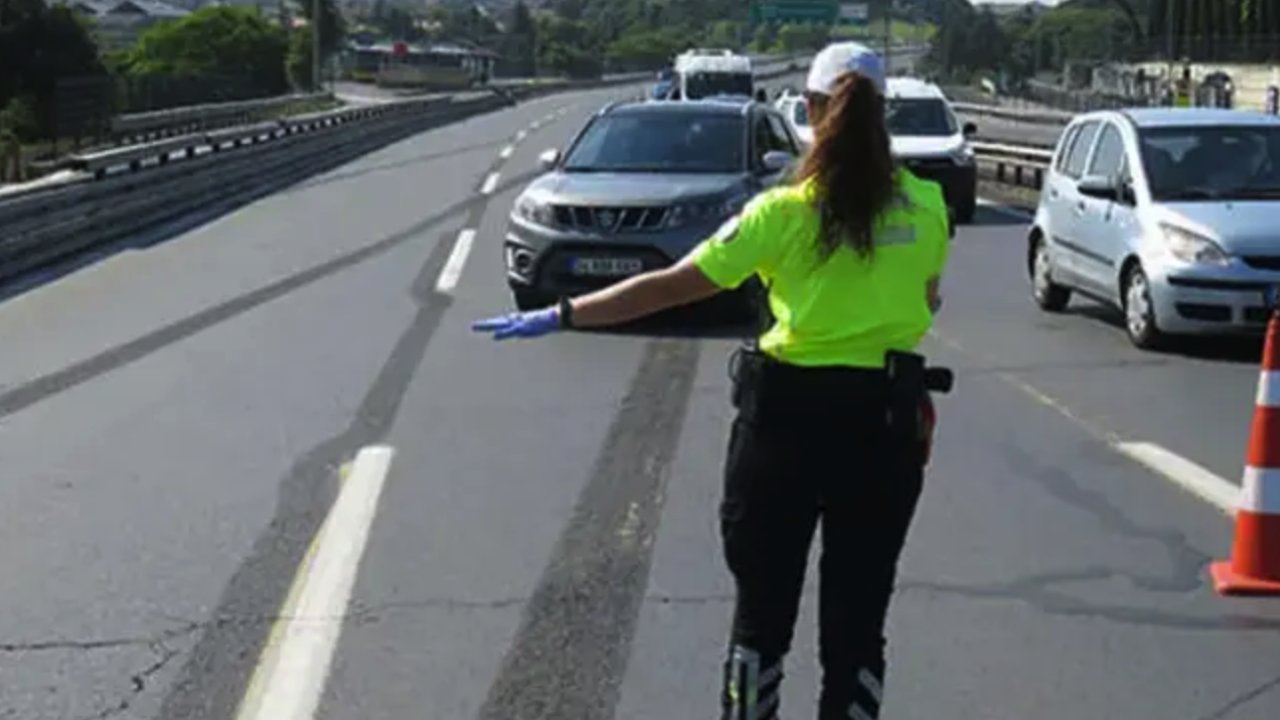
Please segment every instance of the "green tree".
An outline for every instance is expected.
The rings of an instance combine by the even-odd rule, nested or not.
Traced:
[[[676,55],[694,42],[690,34],[678,29],[671,28],[658,30],[637,28],[627,32],[609,45],[606,51],[606,58],[610,68],[620,71],[633,71],[652,70],[668,66]]]
[[[601,52],[596,38],[587,24],[581,21],[568,20],[554,15],[544,15],[537,18],[538,55],[538,67],[540,72],[579,78],[598,77],[602,71]]]
[[[86,24],[64,5],[51,6],[42,0],[0,0],[0,111],[5,111],[10,131],[27,139],[33,136],[51,134],[56,89],[60,81],[66,78],[104,74],[105,70]]]
[[[768,52],[773,45],[776,37],[776,30],[772,25],[766,24],[762,24],[757,27],[751,44],[750,49],[756,52]]]
[[[206,7],[176,21],[153,26],[143,33],[128,55],[127,66],[130,72],[143,75],[247,78],[263,92],[278,93],[286,90],[285,59],[288,42],[283,30],[267,20],[254,9],[226,7]]]
[[[514,76],[533,76],[537,69],[537,28],[527,5],[521,0],[512,8],[506,32],[501,43],[501,51],[504,74]]]

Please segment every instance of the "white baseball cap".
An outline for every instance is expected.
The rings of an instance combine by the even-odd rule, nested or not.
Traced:
[[[885,91],[885,71],[884,64],[879,54],[865,45],[855,42],[842,42],[829,45],[816,55],[811,63],[806,86],[808,91],[828,95],[832,95],[839,77],[846,72],[855,71],[869,78],[883,95]]]

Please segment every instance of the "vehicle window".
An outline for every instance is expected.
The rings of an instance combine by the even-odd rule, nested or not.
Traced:
[[[886,102],[886,122],[891,135],[900,136],[949,136],[957,134],[959,130],[955,117],[942,99],[923,98],[925,99],[891,99]]]
[[[1108,123],[1104,128],[1098,141],[1097,147],[1089,168],[1088,174],[1105,176],[1111,178],[1120,178],[1124,156],[1124,142],[1119,130],[1112,124]]]
[[[1067,159],[1070,155],[1071,150],[1079,134],[1079,125],[1068,128],[1061,144],[1054,168],[1055,172],[1064,173]]]
[[[797,101],[792,104],[792,117],[795,124],[800,127],[805,127],[809,125],[809,121],[806,104],[802,101]]]
[[[647,112],[604,116],[594,121],[567,154],[564,169],[569,172],[653,172],[736,173],[745,170],[743,120],[740,116],[724,114],[664,113]]]
[[[1071,178],[1078,178],[1082,175],[1100,125],[1098,122],[1094,121],[1083,124],[1074,140],[1064,166],[1063,173]]]
[[[754,92],[754,77],[748,73],[723,73],[695,72],[686,74],[685,79],[686,90],[685,95],[687,99],[693,100],[720,95],[728,95],[751,96]]]
[[[799,149],[794,141],[790,132],[786,126],[785,121],[778,115],[770,113],[766,116],[773,136],[774,149],[784,151],[795,155],[799,155]]]
[[[764,154],[770,151],[784,149],[777,146],[773,130],[770,126],[766,115],[758,114],[753,121],[754,139],[753,159],[757,164]]]
[[[1217,126],[1202,126],[1149,128],[1139,132],[1140,155],[1154,200],[1239,200],[1280,198],[1280,126]]]

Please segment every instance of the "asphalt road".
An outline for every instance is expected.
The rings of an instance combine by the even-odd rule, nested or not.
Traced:
[[[544,97],[498,113],[428,132],[170,238],[142,238],[68,272],[32,277],[0,302],[0,718],[232,718],[262,657],[300,638],[337,640],[315,718],[713,718],[732,589],[720,557],[714,520],[729,413],[726,365],[731,331],[572,334],[499,346],[467,329],[471,320],[510,308],[501,271],[500,234],[515,195],[545,148],[563,145],[591,112],[624,90]],[[1230,519],[1120,451],[1125,442],[1155,443],[1232,481],[1238,476],[1254,389],[1258,348],[1214,344],[1157,356],[1132,350],[1107,314],[1080,306],[1059,317],[1038,313],[1027,298],[1021,219],[987,208],[959,231],[946,283],[946,308],[925,349],[958,371],[958,389],[938,402],[943,426],[891,618],[886,717],[1067,720],[1078,716],[1272,720],[1280,707],[1280,600],[1224,601],[1207,588],[1204,565],[1230,549]],[[313,543],[322,521],[366,476],[347,464],[367,446],[394,447],[347,604],[336,614],[305,615],[293,601],[327,580],[327,542]],[[811,598],[801,619],[783,710],[793,717],[812,716],[815,614]],[[303,674],[269,692],[307,693]],[[359,515],[330,518],[323,540]],[[459,237],[475,239],[459,264]]]

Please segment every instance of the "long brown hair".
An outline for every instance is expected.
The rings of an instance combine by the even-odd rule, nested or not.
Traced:
[[[814,103],[821,108],[821,116],[815,128],[815,140],[796,177],[797,181],[815,180],[821,223],[817,249],[821,259],[826,260],[844,243],[864,258],[873,253],[875,227],[880,214],[892,201],[896,192],[895,169],[885,117],[884,99],[872,80],[856,72],[846,72],[839,78],[831,97],[817,96]]]

